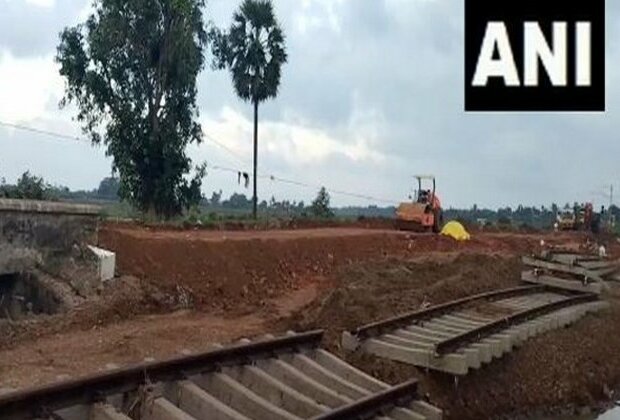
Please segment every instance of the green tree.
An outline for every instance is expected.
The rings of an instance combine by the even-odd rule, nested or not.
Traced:
[[[119,190],[120,188],[120,184],[118,178],[112,177],[105,177],[100,183],[96,193],[98,197],[107,199],[114,200],[118,199]]]
[[[12,198],[10,195],[12,191],[13,186],[9,185],[6,183],[6,179],[2,176],[0,179],[0,198]]]
[[[28,170],[19,178],[16,187],[17,198],[36,200],[44,200],[49,199],[48,192],[49,187],[46,183],[43,178],[31,174]]]
[[[254,106],[253,179],[253,218],[257,217],[258,116],[258,108],[260,103],[277,96],[281,75],[281,67],[287,60],[284,35],[276,18],[271,0],[244,0],[238,11],[234,13],[233,22],[228,32],[215,29],[210,33],[213,42],[214,64],[216,68],[222,69],[229,68],[236,93],[242,100],[250,102]]]
[[[4,177],[0,183],[0,197],[15,199],[42,200],[49,200],[53,198],[52,189],[45,181],[43,178],[31,174],[28,170],[19,177],[16,185],[6,185]]]
[[[222,190],[219,190],[219,192],[213,192],[210,201],[209,199],[209,204],[212,206],[216,207],[220,206],[221,202],[222,194]]]
[[[223,206],[228,208],[235,209],[248,209],[252,207],[252,202],[243,194],[233,193],[229,199],[223,202]]]
[[[196,79],[204,64],[204,51],[207,41],[202,12],[205,0],[95,0],[93,14],[82,24],[64,29],[61,34],[56,59],[66,83],[66,91],[60,107],[73,102],[78,108],[77,119],[94,144],[106,144],[108,155],[113,157],[113,169],[120,177],[119,195],[133,204],[142,211],[169,218],[200,200],[200,188],[205,172],[205,166],[197,167],[195,175],[190,179],[193,164],[185,152],[188,144],[201,141],[201,128],[196,120],[198,113],[196,102]]]
[[[330,206],[330,196],[325,187],[322,187],[319,191],[315,199],[311,205],[311,211],[314,216],[320,218],[330,218],[334,217],[334,213]]]

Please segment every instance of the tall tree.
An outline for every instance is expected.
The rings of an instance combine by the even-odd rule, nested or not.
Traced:
[[[284,34],[276,18],[271,0],[244,0],[239,9],[233,16],[233,22],[227,32],[214,29],[211,34],[215,59],[215,67],[221,69],[229,68],[236,93],[241,99],[252,103],[254,110],[253,176],[253,218],[257,217],[258,115],[258,108],[260,103],[277,96],[281,75],[281,67],[287,60]]]
[[[312,214],[316,217],[325,219],[334,217],[334,213],[330,206],[331,198],[325,187],[322,187],[317,194],[315,199],[311,205],[311,210]]]
[[[204,64],[204,51],[207,41],[202,12],[205,0],[95,0],[93,14],[82,24],[64,29],[61,35],[56,58],[66,83],[66,91],[61,106],[74,102],[78,109],[77,119],[82,123],[84,133],[96,144],[104,143],[107,147],[106,154],[113,157],[113,169],[120,174],[120,196],[136,205],[140,210],[168,218],[200,200],[200,188],[205,172],[205,166],[197,167],[195,176],[189,179],[193,164],[185,152],[188,144],[201,141],[201,128],[197,121],[196,91],[196,79]]]

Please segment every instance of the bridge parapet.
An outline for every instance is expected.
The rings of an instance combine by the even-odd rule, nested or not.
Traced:
[[[65,257],[72,255],[74,250],[81,249],[88,244],[96,244],[100,207],[91,205],[24,200],[0,199],[0,274],[6,274],[26,271],[36,267],[45,267]]]

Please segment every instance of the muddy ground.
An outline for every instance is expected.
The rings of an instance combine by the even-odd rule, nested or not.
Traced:
[[[23,388],[151,359],[204,351],[216,342],[227,343],[242,338],[287,331],[326,328],[325,346],[362,369],[392,384],[416,376],[430,400],[445,410],[448,419],[475,419],[524,414],[554,407],[589,406],[613,399],[613,389],[620,384],[620,335],[620,305],[613,291],[611,311],[584,319],[572,328],[547,334],[530,341],[519,350],[459,381],[458,388],[451,377],[357,354],[345,354],[338,345],[341,331],[430,304],[435,304],[481,292],[518,285],[521,268],[519,256],[539,251],[542,237],[547,243],[578,248],[586,240],[583,235],[557,234],[478,234],[466,245],[442,237],[352,228],[262,232],[165,231],[142,227],[110,226],[101,232],[101,245],[116,251],[121,275],[99,293],[67,313],[35,318],[16,323],[0,322],[0,388]]]

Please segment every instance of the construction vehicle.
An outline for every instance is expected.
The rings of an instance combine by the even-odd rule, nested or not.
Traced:
[[[441,204],[440,200],[436,193],[436,181],[434,176],[419,176],[415,176],[418,186],[413,202],[401,203],[396,212],[396,224],[398,229],[412,231],[431,231],[436,233],[440,232],[443,219]],[[423,188],[423,182],[428,183],[432,183],[432,189],[428,188]]]
[[[558,226],[561,231],[571,231],[576,230],[576,217],[575,213],[573,209],[565,208],[558,213],[557,218],[557,222]]]
[[[598,232],[599,216],[594,213],[594,208],[592,203],[576,204],[572,209],[566,208],[559,213],[557,217],[557,222],[560,230],[565,231],[579,231]]]

